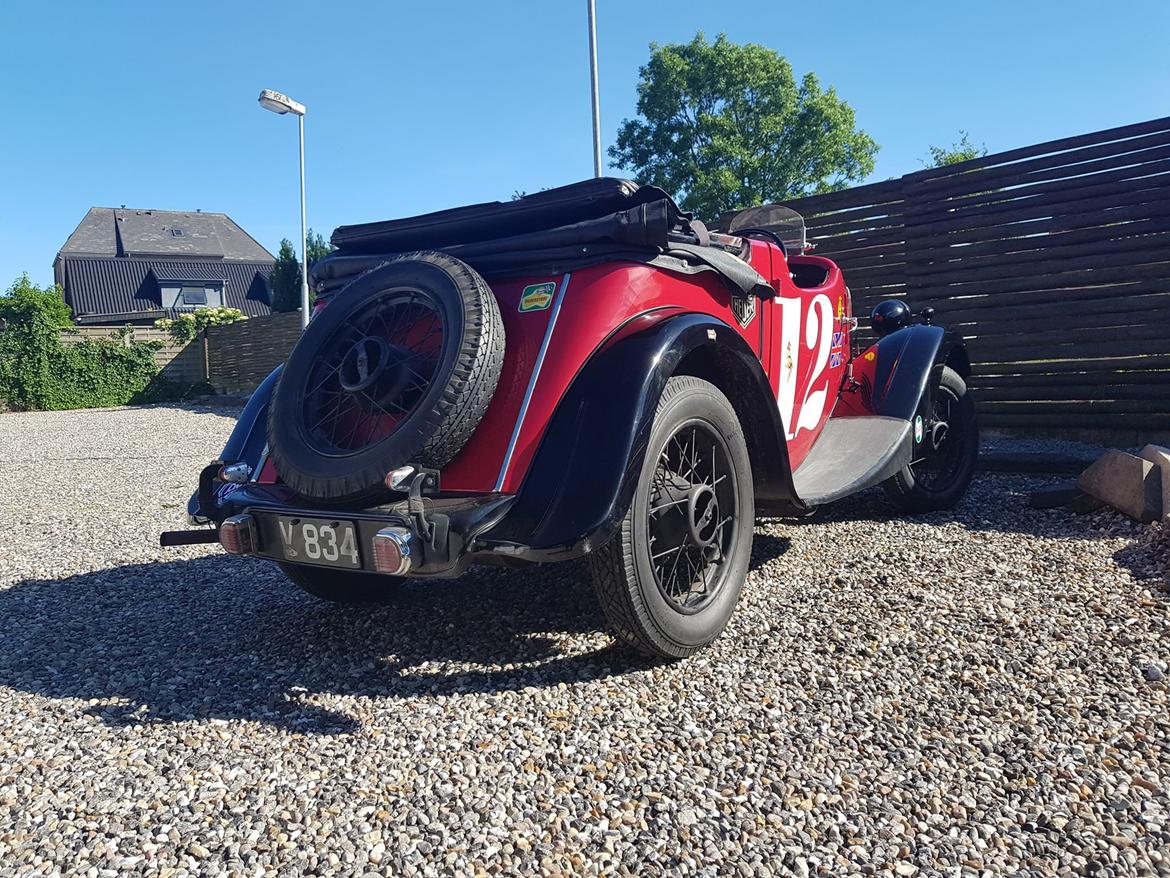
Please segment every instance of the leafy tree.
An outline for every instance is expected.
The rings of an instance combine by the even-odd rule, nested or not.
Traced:
[[[307,233],[307,243],[308,260],[310,268],[318,261],[330,253],[335,249],[322,235],[309,229]]]
[[[292,242],[287,239],[282,239],[270,278],[272,311],[286,312],[298,310],[300,304],[300,265]]]
[[[929,146],[930,159],[922,162],[926,168],[935,168],[958,163],[987,155],[988,151],[985,144],[977,146],[970,140],[969,134],[965,131],[960,130],[960,139],[947,147]]]
[[[8,289],[0,298],[0,319],[13,326],[27,324],[35,320],[44,321],[46,325],[55,328],[67,327],[73,324],[71,310],[64,300],[62,289],[58,286],[43,288],[33,284],[26,273],[10,285]]]
[[[624,120],[608,153],[617,166],[680,197],[682,206],[710,220],[731,208],[781,200],[840,189],[867,176],[873,171],[877,144],[868,134],[856,127],[854,111],[831,87],[823,91],[813,73],[807,74],[798,85],[789,62],[773,50],[757,44],[736,44],[721,34],[712,45],[701,32],[688,44],[651,45],[650,61],[640,69],[636,120]]]
[[[282,239],[270,280],[271,290],[271,306],[273,311],[283,312],[296,311],[300,308],[301,285],[301,268],[293,242],[287,239]],[[335,249],[321,235],[309,229],[306,236],[309,267]],[[316,298],[310,289],[310,302]]]

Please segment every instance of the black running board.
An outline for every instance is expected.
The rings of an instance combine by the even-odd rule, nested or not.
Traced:
[[[912,460],[912,423],[899,418],[872,416],[865,417],[831,418],[793,477],[796,494],[807,505],[816,506],[836,500],[887,480]]]

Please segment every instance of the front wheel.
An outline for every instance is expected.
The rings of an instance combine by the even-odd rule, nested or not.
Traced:
[[[306,592],[321,599],[340,604],[384,603],[397,595],[403,582],[402,578],[349,570],[342,570],[281,562],[276,564],[291,582]]]
[[[594,586],[609,624],[619,639],[646,654],[668,658],[686,657],[716,639],[724,628],[738,600],[747,571],[753,534],[754,510],[752,475],[745,437],[732,405],[714,385],[691,376],[677,376],[669,380],[659,403],[633,501],[614,539],[590,556]]]
[[[947,366],[938,366],[934,372],[914,423],[914,460],[884,484],[887,494],[907,512],[919,513],[953,508],[964,494],[973,476],[978,456],[979,434],[974,401],[961,376]]]

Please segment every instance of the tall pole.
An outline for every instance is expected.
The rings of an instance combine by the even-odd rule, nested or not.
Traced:
[[[588,12],[589,50],[590,60],[593,134],[594,168],[595,177],[602,177],[602,169],[599,93],[595,11],[595,0],[587,0]]]
[[[301,254],[301,324],[303,329],[308,326],[310,316],[308,278],[305,176],[304,143],[304,115],[300,114],[298,117],[299,125],[300,161],[301,226],[301,241],[302,245]]]

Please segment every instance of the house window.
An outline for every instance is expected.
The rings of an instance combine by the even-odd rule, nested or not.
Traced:
[[[184,237],[184,230],[177,228],[172,228],[170,231],[173,237]]]
[[[207,290],[205,287],[183,286],[180,291],[180,299],[182,304],[186,306],[199,307],[207,306],[208,302]]]

